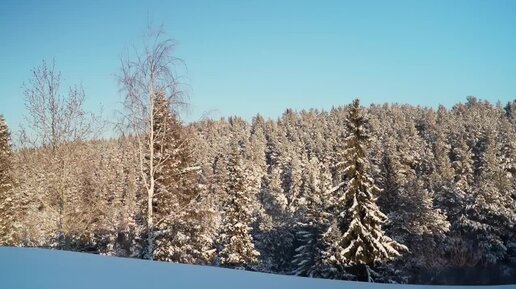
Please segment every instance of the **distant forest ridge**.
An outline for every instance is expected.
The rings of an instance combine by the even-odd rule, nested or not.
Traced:
[[[156,138],[153,143],[153,178],[155,194],[149,201],[149,176],[151,160],[147,133],[141,138],[133,134],[115,139],[83,142],[65,141],[66,129],[62,131],[62,142],[50,143],[39,149],[9,151],[7,126],[2,120],[1,189],[1,240],[4,245],[45,247],[177,262],[246,268],[251,270],[316,277],[384,282],[451,284],[477,284],[514,283],[516,256],[515,222],[516,218],[516,101],[496,106],[472,97],[450,109],[391,104],[361,107],[358,102],[326,111],[310,110],[295,112],[289,109],[277,120],[267,120],[258,115],[249,122],[237,117],[217,120],[205,120],[182,126],[164,97],[156,96],[153,127]],[[152,211],[153,231],[148,229],[149,207]]]

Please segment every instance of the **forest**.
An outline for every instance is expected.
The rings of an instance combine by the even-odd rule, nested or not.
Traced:
[[[426,107],[393,103],[362,106],[358,100],[341,102],[329,110],[310,109],[299,111],[288,109],[277,119],[264,118],[259,113],[249,120],[236,116],[185,123],[181,119],[182,108],[188,103],[174,70],[173,42],[157,37],[136,56],[122,62],[119,78],[123,106],[115,124],[107,124],[100,116],[85,109],[86,93],[80,85],[63,89],[59,71],[53,62],[43,62],[35,67],[24,89],[26,112],[22,127],[14,129],[0,116],[0,245],[47,248],[162,261],[217,266],[264,272],[333,279],[421,284],[516,284],[516,101],[493,104],[471,96],[451,107]],[[109,138],[99,133],[110,129]]]

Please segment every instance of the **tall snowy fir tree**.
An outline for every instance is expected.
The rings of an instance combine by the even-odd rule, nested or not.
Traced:
[[[178,118],[170,108],[169,102],[163,93],[157,93],[155,97],[154,114],[155,119],[153,129],[156,140],[154,144],[156,153],[154,163],[157,164],[155,175],[155,197],[153,202],[156,224],[156,246],[153,258],[159,260],[194,263],[206,263],[211,259],[210,252],[212,244],[207,234],[206,222],[210,217],[210,212],[201,207],[199,200],[201,191],[198,185],[198,169],[194,164],[190,140],[185,135],[185,130],[179,122]]]
[[[226,191],[227,195],[223,212],[223,222],[219,239],[219,244],[218,261],[222,266],[233,267],[241,267],[248,268],[258,262],[259,253],[255,248],[253,238],[251,234],[252,213],[251,206],[255,199],[252,195],[256,193],[250,190],[246,177],[246,173],[241,161],[241,154],[239,146],[235,144],[232,150],[227,166],[227,184]]]
[[[314,157],[309,161],[303,174],[302,193],[302,199],[296,219],[296,226],[298,229],[296,236],[297,241],[300,245],[295,249],[295,254],[292,261],[293,267],[292,273],[300,276],[319,277],[323,276],[324,268],[322,262],[322,253],[324,249],[323,234],[330,224],[331,216],[326,210],[329,199],[327,193],[331,188],[331,175],[327,166]]]
[[[396,124],[404,131],[403,138],[409,141],[397,141],[387,136],[382,142],[384,147],[380,169],[380,176],[379,182],[383,189],[378,200],[379,205],[383,212],[388,216],[389,222],[385,225],[385,229],[389,236],[393,236],[398,241],[411,248],[411,252],[404,255],[404,266],[403,271],[408,275],[421,269],[421,264],[430,264],[436,259],[435,250],[436,243],[434,239],[443,237],[448,230],[449,226],[446,216],[441,210],[434,207],[434,198],[433,189],[424,187],[428,180],[425,171],[425,160],[434,159],[431,151],[424,150],[424,143],[411,122],[404,122]],[[429,271],[433,267],[429,265],[424,270]],[[400,112],[397,116],[404,116]]]
[[[292,225],[290,215],[287,209],[288,200],[283,191],[281,177],[281,173],[279,168],[274,168],[268,176],[263,178],[262,186],[259,192],[260,212],[257,220],[258,222],[256,230],[253,231],[257,250],[261,251],[260,260],[260,270],[277,273],[284,273],[286,269],[286,263],[290,262],[289,255],[289,249],[293,240],[293,236],[291,232]]]
[[[478,186],[473,189],[473,193],[467,197],[465,214],[461,216],[462,229],[472,242],[472,246],[477,254],[478,262],[483,265],[488,265],[497,263],[506,258],[508,252],[508,247],[514,246],[510,241],[514,234],[516,219],[516,203],[510,193],[511,189],[511,184],[507,175],[503,170],[496,157],[496,145],[494,141],[494,137],[492,131],[486,131],[479,143],[479,173],[477,179]]]
[[[10,133],[6,122],[2,115],[0,115],[0,246],[12,245],[16,245],[15,232],[16,232],[15,225],[16,219],[19,214],[20,209],[17,203],[18,198],[14,194],[13,188],[14,182],[13,178],[12,157],[13,157],[10,139]]]
[[[370,140],[368,121],[357,99],[353,103],[348,114],[347,123],[349,136],[344,140],[345,144],[341,160],[337,163],[337,167],[343,167],[341,173],[345,175],[344,181],[330,191],[336,195],[336,202],[335,206],[337,213],[333,224],[325,234],[325,241],[328,246],[324,253],[324,260],[328,267],[328,276],[335,278],[348,278],[350,273],[355,275],[358,280],[371,281],[373,277],[371,268],[384,262],[392,260],[400,256],[402,252],[408,250],[405,246],[388,237],[382,229],[382,225],[387,221],[387,217],[380,211],[376,202],[377,198],[376,194],[380,191],[375,185],[371,176],[367,156],[367,146]]]

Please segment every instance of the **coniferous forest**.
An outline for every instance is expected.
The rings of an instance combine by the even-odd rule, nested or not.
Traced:
[[[451,107],[424,107],[394,103],[363,106],[359,101],[346,98],[329,110],[310,109],[299,111],[288,109],[277,120],[256,115],[250,120],[238,117],[207,119],[186,123],[181,120],[181,110],[189,102],[174,71],[173,42],[159,39],[144,47],[137,56],[124,60],[118,76],[122,105],[116,123],[107,123],[99,116],[86,110],[84,104],[87,95],[81,86],[63,87],[59,70],[54,63],[42,62],[35,67],[24,87],[26,107],[25,120],[21,128],[8,127],[4,119],[0,117],[0,245],[38,247],[153,260],[218,266],[265,272],[334,279],[424,284],[491,284],[516,283],[516,101],[496,105],[471,96]],[[110,138],[98,133],[109,129]]]

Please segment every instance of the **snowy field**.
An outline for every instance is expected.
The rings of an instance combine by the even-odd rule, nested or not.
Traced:
[[[155,262],[141,260],[102,256],[80,253],[28,248],[18,248],[0,247],[0,288],[17,289],[44,289],[48,288],[55,289],[107,288],[114,289],[194,288],[280,288],[284,289],[293,288],[297,289],[308,288],[326,289],[335,288],[390,288],[403,287],[409,289],[438,287],[439,288],[469,288],[465,286],[437,286],[373,284],[354,282],[314,279],[290,276],[285,276],[201,266]],[[474,289],[487,288],[516,288],[516,284],[503,286],[475,286]]]

